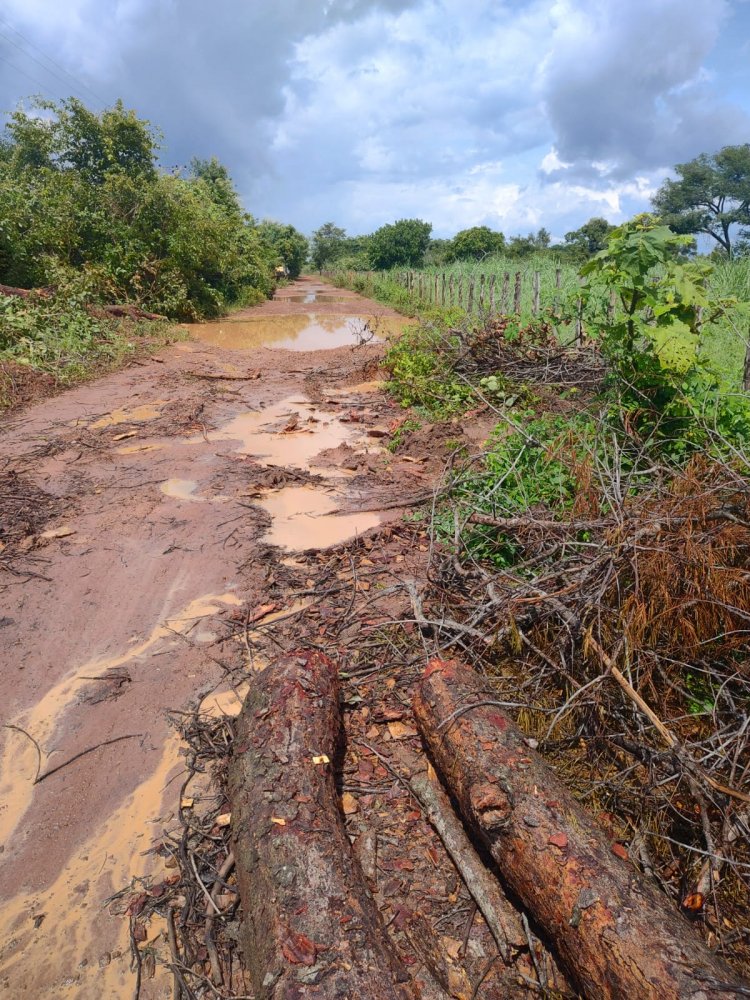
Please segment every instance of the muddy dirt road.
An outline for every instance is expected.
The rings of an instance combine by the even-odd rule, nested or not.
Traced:
[[[263,607],[268,580],[296,551],[333,544],[399,515],[392,499],[420,486],[419,469],[385,455],[382,440],[397,412],[373,382],[382,348],[374,340],[355,348],[355,341],[384,335],[401,327],[399,316],[369,300],[304,279],[283,290],[276,300],[225,321],[190,329],[190,339],[160,352],[158,358],[58,396],[6,419],[1,428],[0,495],[27,498],[26,525],[0,555],[0,722],[0,992],[15,997],[131,998],[127,922],[104,902],[136,874],[150,875],[163,861],[146,852],[175,813],[181,746],[167,719],[167,710],[185,710],[222,692],[222,625],[246,607]],[[157,980],[148,988],[151,996],[171,995]]]

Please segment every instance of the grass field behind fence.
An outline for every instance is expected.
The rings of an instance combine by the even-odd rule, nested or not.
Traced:
[[[332,272],[331,276],[336,282],[388,303],[410,315],[428,314],[432,310],[461,314],[467,313],[470,302],[472,316],[490,312],[492,282],[494,277],[494,310],[497,314],[518,312],[522,323],[529,323],[536,317],[552,319],[564,339],[574,336],[576,319],[579,314],[579,292],[581,284],[576,265],[543,254],[523,259],[494,255],[481,262],[463,262],[409,271],[403,269],[375,272]],[[711,367],[721,374],[730,388],[741,384],[746,349],[750,333],[750,258],[717,265],[711,280],[711,290],[717,298],[737,300],[716,322],[705,322],[702,351]],[[582,316],[584,330],[606,317],[609,304],[604,295],[600,301],[595,299]],[[520,288],[520,298],[516,296],[517,281]]]

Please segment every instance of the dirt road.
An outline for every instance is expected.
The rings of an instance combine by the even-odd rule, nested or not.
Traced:
[[[275,300],[224,322],[190,330],[190,339],[163,351],[154,359],[31,407],[4,422],[0,469],[0,516],[21,518],[0,558],[0,701],[4,726],[0,733],[0,990],[14,997],[120,998],[133,996],[126,921],[104,902],[136,874],[149,875],[158,862],[148,851],[175,811],[181,746],[168,721],[167,710],[184,710],[222,690],[223,658],[244,652],[227,650],[225,623],[262,604],[270,580],[298,550],[329,545],[364,531],[399,512],[377,513],[378,500],[421,485],[414,464],[387,461],[381,441],[397,411],[373,383],[382,347],[373,342],[355,348],[354,343],[397,327],[399,317],[375,303],[305,279],[284,290]]]

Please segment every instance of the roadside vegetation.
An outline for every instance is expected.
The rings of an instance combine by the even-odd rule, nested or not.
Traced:
[[[686,255],[691,239],[644,215],[608,233],[605,246],[563,280],[558,307],[534,315],[469,314],[424,303],[423,321],[390,346],[386,361],[391,374],[390,390],[412,414],[398,431],[398,449],[425,422],[456,424],[478,416],[493,423],[481,454],[470,457],[457,447],[431,512],[414,515],[428,522],[436,553],[419,610],[433,623],[433,639],[491,676],[499,701],[517,706],[518,721],[578,793],[691,919],[700,919],[725,952],[746,969],[750,956],[742,922],[750,896],[747,777],[750,761],[747,721],[750,702],[750,578],[750,396],[742,384],[748,325],[748,260],[712,260]],[[407,290],[390,276],[358,276],[353,282],[372,280],[374,292],[397,301]],[[583,336],[576,337],[575,318],[582,317]]]
[[[32,375],[65,384],[123,361],[143,339],[145,313],[179,321],[197,320],[261,301],[274,292],[276,267],[284,266],[291,277],[298,274],[307,256],[307,240],[292,227],[269,221],[258,222],[244,211],[226,168],[216,160],[193,160],[187,171],[165,171],[158,166],[159,136],[155,128],[119,103],[99,115],[72,99],[58,103],[39,101],[10,115],[0,142],[0,326],[0,407],[17,396],[17,385]],[[149,328],[149,342],[163,342],[167,328]],[[108,315],[101,307],[126,305],[125,316]]]

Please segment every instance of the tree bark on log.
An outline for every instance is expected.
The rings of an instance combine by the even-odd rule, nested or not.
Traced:
[[[414,710],[421,733],[445,782],[458,803],[466,822],[487,846],[498,865],[503,880],[549,937],[569,975],[589,1000],[645,1000],[657,997],[661,1000],[723,1000],[747,994],[735,972],[708,949],[693,927],[674,909],[651,882],[614,852],[625,849],[612,844],[537,753],[530,749],[522,733],[496,703],[479,675],[457,662],[434,660],[429,664],[415,693]]]
[[[94,316],[138,319],[156,321],[165,321],[168,317],[146,311],[138,306],[130,304],[120,305],[115,304],[111,305],[87,305],[87,311]],[[39,298],[50,298],[53,294],[53,289],[47,288],[27,289],[0,284],[0,294],[9,297],[17,297],[26,299],[35,296]]]
[[[100,315],[104,317],[129,318],[134,320],[167,321],[168,317],[146,311],[139,307],[134,305],[101,305],[103,306],[90,305],[87,310],[93,315]]]
[[[243,914],[242,941],[257,1000],[330,1000],[357,997],[366,1000],[414,1000],[418,996],[390,945],[378,911],[368,891],[345,830],[334,781],[333,766],[341,734],[337,667],[321,653],[308,652],[286,657],[255,676],[237,723],[234,755],[229,770],[234,850]]]

